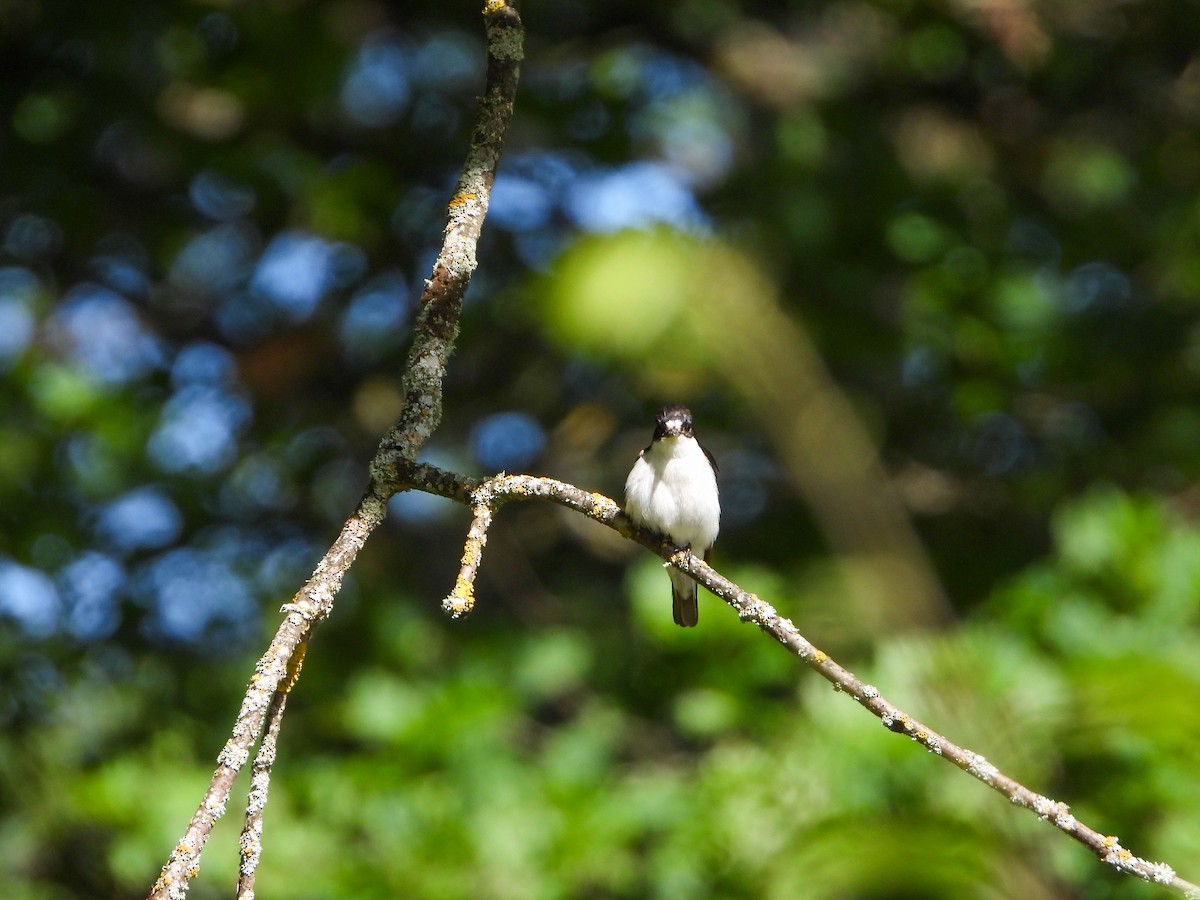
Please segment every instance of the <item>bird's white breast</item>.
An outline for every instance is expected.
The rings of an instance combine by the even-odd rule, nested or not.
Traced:
[[[709,460],[695,439],[688,437],[668,437],[654,442],[635,463],[626,481],[626,512],[635,521],[665,534],[678,546],[688,545],[701,554],[714,544],[719,530],[720,510],[716,475]]]

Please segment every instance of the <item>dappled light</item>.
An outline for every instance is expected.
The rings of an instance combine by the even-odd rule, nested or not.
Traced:
[[[480,421],[471,432],[471,443],[475,453],[485,471],[513,471],[527,469],[535,464],[546,444],[546,437],[543,429],[533,417],[521,412],[506,412],[491,415]]]
[[[163,471],[175,473],[193,471],[204,473],[215,473],[228,467],[236,457],[236,440],[238,433],[250,419],[251,410],[244,400],[226,391],[211,386],[189,385],[179,389],[164,406],[159,425],[151,434],[147,448],[150,457]]]
[[[685,402],[720,468],[721,532],[710,561],[898,702],[1138,850],[1199,878],[1200,668],[1200,18],[1183,4],[840,0],[825,3],[523,4],[526,44],[514,115],[489,193],[460,183],[489,69],[476,6],[345,0],[260,4],[107,5],[0,3],[0,532],[0,751],[8,790],[0,827],[0,872],[14,897],[141,895],[186,823],[264,641],[372,483],[368,463],[401,415],[436,428],[418,460],[474,479],[526,472],[615,498],[663,403]],[[281,739],[260,879],[263,896],[404,897],[1159,897],[1163,889],[1125,876],[855,709],[702,591],[699,628],[674,628],[660,559],[570,509],[516,502],[495,516],[468,620],[442,616],[473,511],[429,492],[396,492],[310,648]],[[431,291],[460,277],[433,271],[450,207],[452,238],[484,220],[461,310],[434,323],[452,355],[413,361],[439,387],[413,405],[405,359]],[[236,824],[206,854],[202,893],[236,880]]]

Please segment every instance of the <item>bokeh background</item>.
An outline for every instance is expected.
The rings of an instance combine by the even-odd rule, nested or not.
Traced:
[[[722,466],[724,519],[715,565],[793,618],[803,632],[900,704],[1134,850],[1200,879],[1200,21],[1182,0],[840,0],[792,2],[528,2],[527,64],[429,460],[476,475],[503,470],[548,474],[615,496],[661,402],[686,401]],[[75,0],[0,0],[0,875],[7,898],[141,897],[198,803],[258,652],[365,485],[365,463],[394,415],[412,308],[435,252],[484,75],[479,5],[300,0],[95,3]],[[1014,897],[1159,897],[1163,890],[1118,875],[1041,822],[887,730],[708,596],[696,631],[675,629],[659,562],[580,517],[537,504],[508,507],[492,530],[476,614],[452,623],[438,609],[455,573],[467,512],[435,497],[402,495],[359,559],[289,706],[267,819],[261,891],[282,897]],[[192,897],[227,896],[235,877],[237,813],[219,824]]]

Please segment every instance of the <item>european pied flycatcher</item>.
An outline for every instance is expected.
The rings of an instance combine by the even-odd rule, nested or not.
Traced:
[[[628,476],[625,487],[625,511],[634,522],[662,534],[677,547],[689,549],[708,560],[719,530],[720,510],[715,459],[696,440],[691,412],[685,406],[670,404],[658,411],[652,442],[639,455]],[[698,623],[697,583],[684,573],[672,568],[668,572],[671,581],[674,622],[680,626],[691,627]]]

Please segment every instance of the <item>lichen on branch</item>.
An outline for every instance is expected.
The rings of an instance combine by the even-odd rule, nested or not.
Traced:
[[[234,781],[270,720],[272,746],[281,723],[285,697],[299,671],[292,663],[316,626],[330,615],[345,575],[368,537],[384,519],[387,501],[400,487],[391,475],[398,459],[414,460],[441,420],[444,371],[458,334],[462,300],[477,264],[476,248],[488,206],[490,193],[513,109],[523,50],[523,27],[515,4],[504,0],[488,0],[483,11],[488,55],[486,83],[463,172],[448,205],[443,245],[422,293],[403,379],[404,406],[397,421],[386,434],[370,467],[370,487],[307,582],[284,609],[285,617],[255,669],[228,741],[218,756],[218,764],[203,799],[148,895],[153,898],[177,900],[186,896],[192,879],[198,874],[201,854],[217,818],[223,814]],[[262,829],[262,809],[253,809],[247,823],[251,854]],[[259,755],[258,779],[264,784],[274,756],[273,747]],[[238,890],[244,895],[253,895],[252,865]],[[266,803],[264,793],[252,796]]]
[[[878,718],[889,731],[904,736],[952,764],[1090,849],[1100,860],[1117,870],[1162,885],[1193,900],[1200,900],[1200,887],[1178,876],[1169,864],[1142,859],[1121,846],[1119,838],[1096,831],[1078,820],[1066,804],[1041,795],[1008,776],[982,755],[959,745],[885,699],[876,687],[864,682],[806,639],[793,624],[769,603],[731,581],[688,550],[673,547],[660,536],[635,525],[612,499],[554,479],[523,475],[501,474],[482,482],[429,466],[402,464],[394,473],[409,488],[437,494],[472,507],[473,517],[464,548],[462,564],[453,588],[442,607],[456,619],[474,608],[474,583],[480,567],[488,530],[500,508],[516,499],[545,499],[578,512],[657,552],[669,565],[683,571],[733,608],[741,620],[755,625]]]

